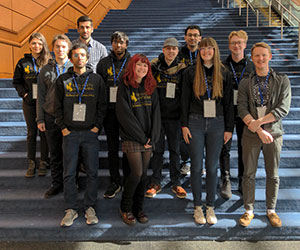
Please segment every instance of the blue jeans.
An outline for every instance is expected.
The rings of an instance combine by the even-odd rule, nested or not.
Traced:
[[[191,182],[194,201],[195,206],[202,206],[202,179],[201,175],[203,166],[204,150],[205,149],[206,187],[206,206],[214,206],[217,184],[217,164],[224,140],[224,116],[219,116],[215,118],[205,118],[201,115],[195,114],[190,114],[188,126],[192,136],[189,146],[191,161]]]
[[[84,198],[84,205],[85,209],[92,206],[93,207],[95,206],[97,198],[98,180],[98,175],[99,161],[98,154],[99,148],[98,133],[94,133],[88,130],[82,130],[78,131],[73,131],[68,135],[63,137],[63,161],[64,171],[63,175],[64,183],[64,189],[65,209],[77,209],[77,198],[76,175],[76,170],[78,161],[79,149],[81,149],[83,163],[85,164],[86,168],[87,179],[86,190]]]
[[[170,155],[170,161],[169,166],[170,172],[170,176],[172,184],[177,186],[180,185],[180,143],[181,134],[180,131],[180,120],[162,120],[159,141],[155,145],[155,149],[153,153],[153,157],[151,158],[150,165],[153,171],[151,178],[151,183],[155,184],[160,185],[161,179],[161,171],[163,167],[163,156],[165,149],[165,135],[167,138],[168,148]]]

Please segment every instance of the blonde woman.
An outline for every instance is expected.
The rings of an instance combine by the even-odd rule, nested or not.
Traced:
[[[199,51],[196,65],[190,67],[185,71],[184,75],[182,95],[182,111],[181,115],[182,131],[185,142],[188,144],[191,158],[191,182],[195,209],[194,214],[195,223],[204,224],[207,222],[212,225],[218,222],[214,212],[214,206],[217,183],[217,165],[222,146],[232,137],[234,122],[232,87],[230,80],[230,73],[224,69],[221,63],[219,49],[216,41],[212,38],[204,38],[199,45]],[[203,166],[204,150],[205,152],[206,184],[206,217],[204,217],[202,206],[202,179],[201,175]]]

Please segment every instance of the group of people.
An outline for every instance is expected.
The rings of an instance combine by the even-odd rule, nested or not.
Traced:
[[[49,198],[63,191],[66,213],[59,225],[66,227],[71,226],[78,215],[77,192],[78,165],[83,165],[87,176],[84,204],[86,223],[90,225],[99,223],[95,209],[98,188],[99,148],[98,135],[103,125],[107,140],[110,183],[104,194],[104,198],[113,198],[123,189],[120,207],[121,218],[126,224],[147,223],[149,219],[143,210],[144,197],[153,198],[161,191],[161,181],[166,137],[168,145],[170,177],[173,191],[180,200],[188,194],[181,184],[181,164],[185,169],[190,158],[191,184],[194,207],[194,221],[199,224],[216,224],[217,218],[214,210],[217,188],[217,169],[220,162],[221,178],[221,196],[227,200],[232,196],[230,178],[230,152],[234,127],[237,133],[239,190],[243,196],[245,211],[238,223],[243,226],[248,226],[254,217],[255,179],[259,154],[262,149],[264,155],[266,175],[266,194],[267,216],[272,226],[280,227],[282,223],[275,210],[279,185],[278,171],[283,132],[281,120],[288,114],[291,100],[290,82],[287,76],[276,72],[269,65],[272,55],[270,47],[262,42],[254,44],[251,50],[251,60],[244,54],[248,37],[245,31],[232,31],[228,38],[230,54],[222,63],[217,42],[211,37],[202,38],[201,29],[196,25],[189,25],[185,31],[185,46],[180,47],[176,38],[170,36],[164,42],[161,54],[150,62],[146,56],[138,54],[131,57],[128,51],[129,38],[124,32],[116,31],[111,35],[111,50],[109,55],[102,44],[92,39],[93,23],[89,17],[83,16],[77,20],[79,38],[71,43],[68,37],[62,34],[56,35],[52,40],[53,55],[51,56],[44,36],[39,33],[32,34],[29,40],[30,54],[26,54],[16,65],[13,83],[19,96],[23,98],[23,109],[27,127],[28,168],[25,176],[30,177],[46,175],[48,160],[48,146],[50,153],[51,185],[44,197]],[[35,163],[36,140],[38,129],[41,137],[41,157],[39,167]],[[206,203],[202,198],[202,175],[204,158],[206,174]],[[123,181],[119,172],[119,137],[121,137]],[[152,173],[148,187],[147,170],[150,166]]]

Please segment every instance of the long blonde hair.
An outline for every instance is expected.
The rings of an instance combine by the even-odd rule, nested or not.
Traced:
[[[214,48],[213,65],[214,66],[213,75],[212,80],[213,78],[212,87],[212,98],[216,98],[224,96],[223,95],[223,79],[221,69],[223,66],[220,59],[220,54],[218,46],[216,42],[213,38],[209,37],[202,39],[202,40],[199,46],[199,52],[197,56],[195,75],[193,87],[194,94],[197,99],[200,99],[200,96],[204,96],[204,95],[206,91],[206,87],[204,73],[203,59],[201,57],[200,52],[200,48],[203,47],[207,47],[209,46]]]

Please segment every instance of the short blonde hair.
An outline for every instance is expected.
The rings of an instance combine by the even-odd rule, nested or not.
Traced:
[[[247,43],[248,37],[247,33],[243,30],[238,30],[240,31],[233,31],[229,34],[228,39],[229,43],[231,39],[233,36],[236,36],[240,38],[245,40],[246,44]]]
[[[272,54],[271,49],[269,45],[263,42],[259,42],[255,44],[254,44],[251,49],[251,55],[253,54],[253,50],[258,47],[260,47],[268,49],[268,50],[271,56]]]

